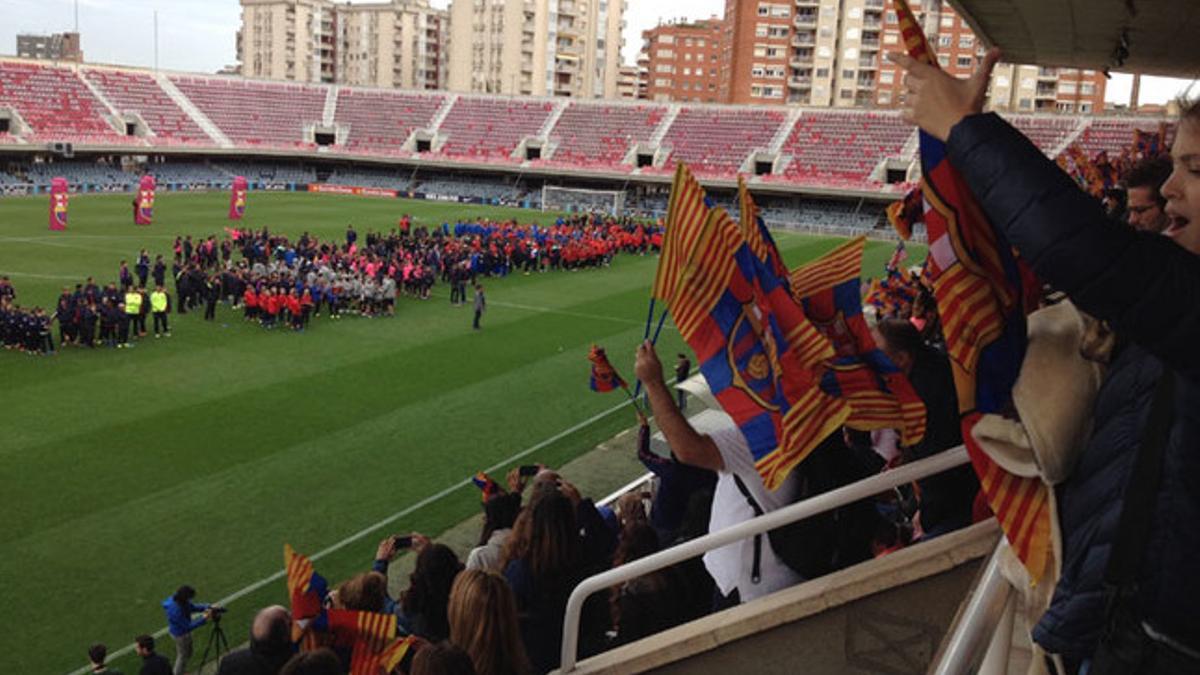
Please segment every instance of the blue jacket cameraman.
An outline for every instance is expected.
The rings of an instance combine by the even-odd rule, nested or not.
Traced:
[[[212,605],[192,602],[197,593],[191,586],[183,585],[171,596],[161,602],[168,621],[168,631],[176,643],[176,657],[174,668],[174,675],[184,675],[187,662],[191,657],[193,649],[191,632],[205,624],[213,615]]]

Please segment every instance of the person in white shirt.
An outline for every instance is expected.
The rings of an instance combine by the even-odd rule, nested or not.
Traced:
[[[789,476],[777,490],[767,490],[757,470],[745,437],[730,418],[726,427],[708,434],[698,433],[682,414],[664,378],[662,365],[650,342],[646,341],[638,348],[635,372],[645,387],[655,420],[676,457],[682,463],[714,471],[718,475],[708,530],[714,532],[753,518],[754,509],[738,484],[738,480],[765,514],[793,502],[799,488],[795,475]],[[704,563],[723,598],[715,604],[720,608],[761,597],[799,582],[802,578],[776,556],[765,533],[712,551],[704,555]]]

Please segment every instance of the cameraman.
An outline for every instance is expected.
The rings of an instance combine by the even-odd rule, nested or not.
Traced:
[[[164,600],[162,606],[168,619],[168,630],[176,644],[176,660],[174,666],[174,675],[184,675],[187,662],[192,654],[192,631],[201,626],[215,614],[221,612],[222,608],[207,604],[191,602],[197,593],[191,586],[183,585],[175,593]],[[200,613],[199,617],[193,616]]]

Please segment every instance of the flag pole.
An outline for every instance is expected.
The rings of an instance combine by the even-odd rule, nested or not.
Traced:
[[[651,342],[656,345],[658,339],[668,314],[668,310],[664,309],[660,318],[652,339]]]
[[[656,298],[652,296],[649,302],[648,313],[645,324],[643,340],[649,339],[650,333],[650,327],[652,323],[656,301]]]
[[[658,339],[665,322],[668,312],[665,308],[660,317],[658,324],[651,341],[651,345],[656,345]],[[641,393],[642,383],[638,380],[633,394],[634,400]],[[649,330],[652,319],[652,314],[647,321],[644,340],[649,339]],[[652,298],[651,305],[651,311],[653,311],[654,300]]]

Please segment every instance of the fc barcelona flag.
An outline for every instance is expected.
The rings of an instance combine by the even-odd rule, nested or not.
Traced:
[[[889,205],[886,210],[886,215],[890,223],[900,236],[902,240],[909,240],[915,225],[922,222],[924,208],[922,194],[920,188],[914,188],[901,199]]]
[[[138,190],[134,200],[134,222],[138,225],[148,225],[152,224],[156,189],[156,183],[154,177],[149,174],[141,178]]]
[[[323,609],[323,601],[328,589],[326,580],[315,572],[311,561],[306,557],[296,552],[289,544],[285,544],[284,553],[286,580],[293,622],[292,638],[294,642],[305,637],[305,643],[301,645],[302,652],[316,646],[312,642],[311,632],[304,630],[316,619],[321,616]]]
[[[674,202],[668,210],[677,217],[666,228],[682,241],[694,240],[686,263],[668,271],[662,287],[672,289],[670,312],[681,334],[696,354],[699,366],[717,400],[738,425],[748,443],[765,486],[775,490],[794,467],[851,415],[848,404],[824,393],[817,385],[817,369],[822,361],[835,356],[829,343],[806,319],[800,306],[791,298],[786,281],[773,273],[751,250],[738,224],[722,209],[708,208],[701,192],[686,209]],[[677,175],[672,197],[678,199],[689,176],[682,170]],[[665,271],[660,260],[660,279]],[[685,212],[689,220],[678,219]]]
[[[248,183],[246,178],[242,176],[236,176],[233,181],[231,191],[229,214],[229,220],[241,220],[245,214],[248,189]]]
[[[472,478],[473,483],[481,492],[481,500],[486,503],[492,497],[503,493],[503,491],[497,483],[485,472],[479,471]]]
[[[748,246],[759,261],[767,267],[768,271],[786,283],[789,277],[788,271],[780,253],[745,183],[743,177],[739,175],[738,179],[739,193],[739,207],[740,225]]]
[[[925,432],[925,406],[902,371],[878,348],[863,317],[859,276],[866,239],[861,236],[840,246],[824,256],[794,271],[791,276],[793,297],[801,304],[808,319],[833,345],[836,357],[827,362],[820,380],[820,387],[830,395],[845,399],[852,409],[845,426],[861,430],[889,428],[898,430],[904,445],[911,446],[921,442]]]
[[[50,197],[49,220],[49,230],[54,231],[62,231],[67,229],[69,196],[69,185],[67,179],[62,177],[56,177],[52,179]]]
[[[1049,489],[1039,478],[1022,478],[1005,472],[982,451],[970,433],[982,414],[1003,412],[1010,407],[1012,390],[1020,370],[1026,346],[1025,314],[1032,308],[1026,293],[1034,289],[1033,278],[1022,262],[1016,259],[1004,235],[987,221],[965,181],[948,160],[944,143],[921,131],[920,152],[923,173],[922,186],[926,207],[924,218],[930,243],[927,263],[953,369],[966,446],[985,495],[1013,549],[1035,582],[1042,578],[1047,566],[1050,543]],[[905,0],[894,0],[908,56],[937,68],[937,63],[922,31]]]
[[[628,385],[617,373],[609,361],[604,349],[593,344],[589,353],[588,358],[592,365],[591,372],[590,387],[593,391],[604,393],[612,391],[618,388],[624,388]]]
[[[350,649],[350,675],[378,675],[386,652],[394,646],[396,641],[397,619],[396,615],[363,611],[334,609],[327,612],[329,630],[333,635],[333,646],[335,650],[343,651]],[[394,652],[389,658],[395,657]]]

